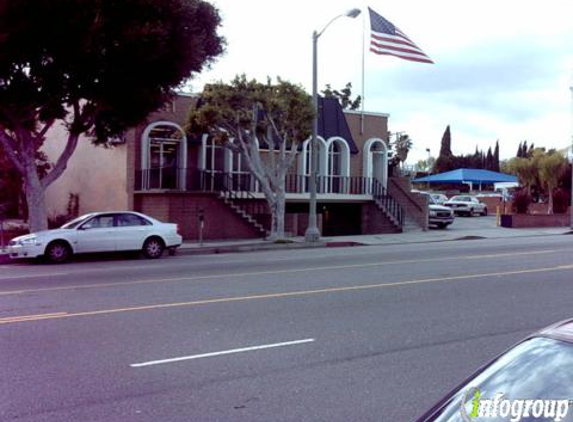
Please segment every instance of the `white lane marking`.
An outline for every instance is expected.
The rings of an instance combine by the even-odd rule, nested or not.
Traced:
[[[200,354],[181,357],[159,360],[130,364],[130,366],[136,368],[168,363],[180,362],[181,361],[196,359],[219,356],[223,355],[240,353],[265,349],[273,348],[296,345],[313,342],[316,340],[311,338],[312,339],[307,339],[285,342],[264,345],[241,348],[223,351]]]

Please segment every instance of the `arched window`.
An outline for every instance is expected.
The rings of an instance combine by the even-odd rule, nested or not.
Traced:
[[[350,166],[349,162],[350,158],[350,149],[347,142],[343,138],[337,137],[333,137],[328,140],[327,145],[328,154],[326,167],[327,169],[326,176],[326,193],[347,193],[348,180],[350,173]]]
[[[379,138],[370,138],[365,144],[363,152],[363,174],[366,179],[376,179],[382,186],[387,187],[388,167],[388,148],[385,142]]]
[[[302,150],[299,155],[298,166],[298,175],[300,176],[297,182],[299,192],[305,193],[308,192],[308,180],[310,173],[312,158],[312,151],[311,140],[310,138],[302,143]],[[323,138],[319,136],[317,139],[318,147],[317,145],[318,153],[318,167],[317,172],[320,177],[319,181],[318,192],[322,192],[320,189],[320,180],[324,181],[324,177],[327,173],[327,166],[328,160],[326,143]]]
[[[171,122],[163,121],[153,123],[148,126],[143,133],[142,138],[142,186],[146,189],[185,189],[185,175],[187,163],[187,142],[185,134],[181,127]]]

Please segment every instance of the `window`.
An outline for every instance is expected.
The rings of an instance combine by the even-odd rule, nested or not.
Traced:
[[[127,226],[141,226],[150,225],[151,223],[145,219],[141,217],[134,214],[118,214],[118,226],[124,227]]]
[[[508,352],[468,383],[449,400],[447,404],[428,420],[434,422],[463,422],[461,415],[462,400],[466,399],[465,406],[468,415],[472,410],[472,397],[466,397],[466,393],[472,387],[480,388],[481,398],[490,399],[499,393],[504,393],[504,397],[508,399],[560,399],[573,397],[573,346],[567,343],[547,338],[534,338],[520,344]],[[488,417],[487,422],[500,422],[509,420],[498,417]],[[476,422],[484,420],[487,418],[475,418]],[[526,418],[521,421],[530,421],[534,419]],[[570,417],[564,420],[571,421]]]
[[[216,142],[211,138],[207,138],[205,142],[205,160],[206,186],[210,190],[220,190],[225,182],[225,157],[228,152],[224,146]]]
[[[104,215],[100,215],[93,218],[89,220],[84,224],[82,226],[83,229],[87,229],[106,228],[114,227],[114,214],[105,214]]]
[[[142,137],[142,187],[149,189],[183,189],[185,182],[186,161],[187,159],[186,137],[182,129],[174,123],[168,122],[157,122],[147,127]]]

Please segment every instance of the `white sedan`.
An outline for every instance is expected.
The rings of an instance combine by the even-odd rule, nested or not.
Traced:
[[[69,222],[58,229],[42,231],[17,237],[11,240],[8,247],[9,256],[14,259],[21,258],[33,258],[44,256],[51,262],[58,263],[68,260],[73,254],[99,252],[132,251],[141,250],[144,256],[151,259],[161,257],[166,248],[172,253],[182,242],[182,238],[179,234],[177,224],[164,223],[146,215],[135,212],[122,211],[120,212],[97,212],[84,215]]]
[[[449,207],[457,214],[462,214],[466,215],[471,216],[477,213],[480,215],[487,215],[488,212],[486,204],[482,203],[476,198],[472,196],[466,195],[458,195],[451,198],[442,205]]]

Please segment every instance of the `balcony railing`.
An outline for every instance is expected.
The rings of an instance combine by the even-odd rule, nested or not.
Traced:
[[[263,193],[260,184],[251,173],[230,173],[184,168],[156,168],[136,171],[135,191],[160,190],[193,191],[207,191],[211,192],[232,191],[238,192],[243,191],[254,193]],[[381,184],[376,182],[374,178],[361,177],[329,176],[317,176],[317,194],[375,195],[380,193]],[[288,174],[285,180],[285,194],[309,194],[309,175],[302,175]]]

